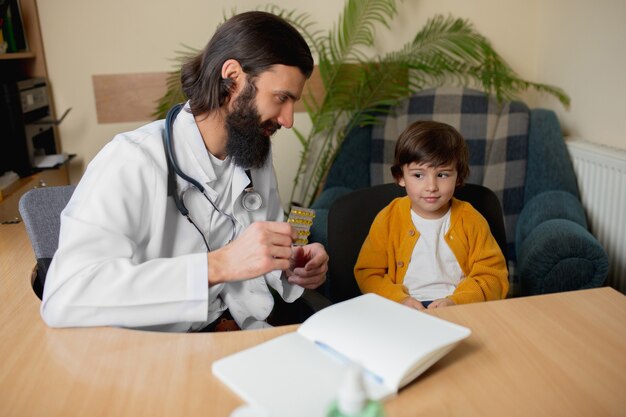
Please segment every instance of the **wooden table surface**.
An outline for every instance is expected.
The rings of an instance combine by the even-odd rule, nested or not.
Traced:
[[[51,329],[39,317],[40,302],[30,288],[30,277],[35,261],[23,224],[0,225],[0,416],[227,416],[243,402],[211,374],[212,361],[293,330],[296,325],[267,330],[212,334],[168,334],[109,328]],[[386,416],[626,416],[626,298],[611,288],[587,290],[445,308],[435,312],[437,316],[470,328],[473,335],[385,404]],[[294,416],[298,417],[297,401],[294,400]]]

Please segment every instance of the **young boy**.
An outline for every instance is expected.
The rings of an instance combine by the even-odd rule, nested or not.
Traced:
[[[399,185],[406,188],[407,196],[395,199],[378,214],[361,249],[354,271],[357,282],[363,294],[372,292],[420,310],[504,298],[508,290],[508,274],[505,259],[490,231],[487,221],[468,203],[453,198],[456,187],[461,186],[469,173],[468,163],[469,153],[464,140],[460,133],[447,124],[431,121],[418,121],[409,126],[400,136],[396,145],[392,174]]]

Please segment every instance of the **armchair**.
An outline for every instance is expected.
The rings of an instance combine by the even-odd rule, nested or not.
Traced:
[[[510,296],[529,295],[574,290],[602,286],[608,274],[608,258],[605,251],[589,230],[579,194],[574,170],[563,139],[559,123],[553,111],[542,109],[530,109],[520,101],[501,103],[482,92],[466,88],[447,88],[425,90],[412,96],[381,119],[379,125],[358,127],[349,132],[330,170],[322,191],[311,205],[316,211],[316,220],[311,232],[310,240],[327,244],[328,210],[336,199],[352,191],[393,181],[389,169],[393,156],[393,148],[398,135],[409,124],[417,120],[436,120],[453,125],[465,137],[470,149],[470,176],[468,182],[484,185],[494,191],[500,200],[504,211],[511,287]]]

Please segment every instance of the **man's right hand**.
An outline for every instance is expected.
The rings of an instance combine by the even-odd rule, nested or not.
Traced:
[[[236,281],[254,278],[274,270],[285,270],[289,268],[292,251],[291,244],[297,238],[296,233],[290,224],[283,222],[254,222],[236,239],[220,249],[208,253],[208,282],[212,285],[228,281]]]

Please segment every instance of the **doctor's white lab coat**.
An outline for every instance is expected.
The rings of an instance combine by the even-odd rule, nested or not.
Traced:
[[[274,288],[289,303],[302,295],[303,288],[288,283],[280,270],[255,279],[212,286],[208,285],[207,249],[199,231],[180,214],[167,190],[167,167],[162,140],[165,124],[162,120],[144,126],[134,131],[118,135],[102,149],[89,165],[74,194],[62,214],[59,246],[47,274],[41,309],[42,317],[48,325],[55,327],[84,326],[115,326],[170,331],[187,331],[201,328],[213,321],[227,308],[242,328],[262,327],[273,306],[273,299],[267,285]],[[184,172],[204,185],[207,196],[235,218],[237,236],[253,221],[267,220],[282,221],[284,217],[277,190],[276,180],[270,156],[264,167],[252,171],[254,189],[262,195],[262,208],[249,213],[241,205],[241,196],[249,182],[244,170],[236,167],[232,179],[231,196],[220,196],[211,186],[217,180],[205,147],[192,115],[183,109],[175,120],[172,139],[178,164]],[[208,240],[212,250],[229,242],[232,232],[231,220],[217,212],[203,195],[184,180],[177,176],[178,192],[185,195],[185,202],[195,222]]]

